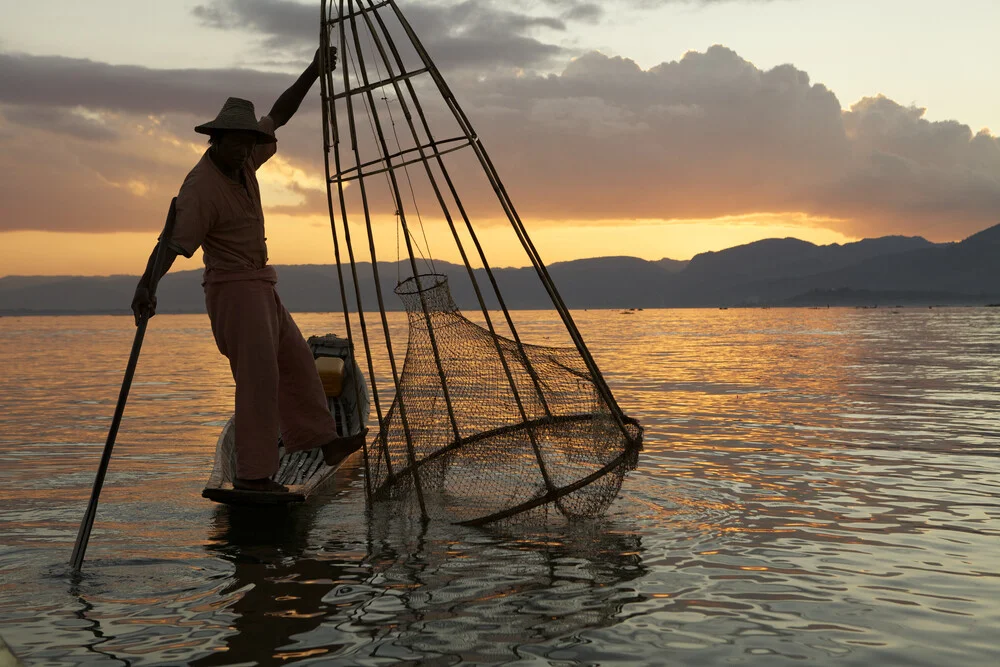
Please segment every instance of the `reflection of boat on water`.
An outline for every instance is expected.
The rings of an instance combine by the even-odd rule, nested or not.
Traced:
[[[284,493],[235,490],[232,485],[236,468],[235,415],[224,426],[217,442],[214,466],[202,496],[218,502],[242,504],[282,504],[302,502],[331,478],[337,468],[326,465],[320,448],[286,454],[279,437],[279,469],[272,479],[289,487],[289,491]],[[309,342],[327,395],[329,407],[336,420],[340,436],[360,434],[368,421],[369,405],[367,388],[364,378],[355,362],[349,341],[332,334],[310,337]]]
[[[329,591],[330,585],[311,585],[306,582],[338,580],[344,569],[326,560],[306,557],[310,533],[314,526],[319,506],[315,502],[296,507],[258,507],[222,506],[217,508],[213,517],[212,541],[207,548],[233,565],[232,575],[219,596],[236,598],[225,610],[234,617],[230,624],[235,632],[225,638],[224,646],[188,663],[200,667],[237,664],[280,664],[301,656],[292,648],[294,636],[314,631],[324,622],[324,597]],[[316,651],[320,655],[329,651]]]
[[[217,507],[209,549],[234,566],[220,597],[232,599],[219,613],[232,614],[224,644],[188,663],[201,667],[234,664],[289,664],[292,660],[310,659],[322,664],[363,664],[390,655],[408,655],[415,664],[491,664],[516,659],[524,648],[617,623],[626,604],[641,599],[627,583],[646,575],[639,535],[606,530],[607,525],[584,522],[536,535],[524,531],[512,536],[407,519],[387,504],[379,504],[364,534],[355,541],[323,540],[322,504],[311,503],[293,508]],[[275,518],[259,518],[262,511]]]

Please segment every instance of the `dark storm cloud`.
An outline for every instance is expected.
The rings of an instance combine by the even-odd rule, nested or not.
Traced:
[[[565,20],[572,21],[578,21],[584,23],[597,23],[604,14],[603,8],[595,3],[583,2],[581,3],[572,3],[572,6],[565,9],[562,15]]]
[[[95,141],[108,141],[115,140],[120,136],[118,132],[95,120],[78,113],[59,108],[25,106],[21,107],[11,107],[3,111],[3,116],[10,122],[21,126],[42,129],[57,135],[64,135],[81,139]]]
[[[308,5],[286,0],[216,0],[208,4],[195,6],[191,12],[206,26],[222,30],[239,30],[249,32],[262,38],[265,46],[272,50],[285,50],[305,56],[317,45],[318,23],[320,16],[318,5]]]
[[[563,53],[563,48],[542,41],[530,33],[540,29],[566,31],[565,21],[557,16],[534,16],[509,9],[513,4],[484,0],[466,0],[458,3],[429,2],[406,4],[405,15],[437,63],[442,67],[457,68],[527,67],[540,65]],[[195,7],[192,12],[204,25],[225,30],[242,30],[259,36],[268,48],[306,54],[315,48],[318,40],[316,27],[319,17],[318,7],[282,0],[215,0],[210,3]],[[568,3],[567,12],[576,12],[575,3]],[[396,25],[390,21],[390,29],[402,36]],[[589,3],[579,3],[585,13],[593,11],[585,6]],[[339,5],[333,2],[334,13]]]
[[[733,1],[766,2],[771,0],[620,0],[609,10],[607,5],[589,0],[465,0],[459,1],[426,0],[406,3],[402,9],[438,65],[450,69],[528,68],[552,64],[557,57],[569,53],[565,48],[541,39],[537,33],[542,29],[564,34],[570,22],[597,24],[609,11],[637,11],[672,4],[707,5]],[[222,30],[239,30],[258,36],[269,51],[296,55],[305,60],[317,44],[318,3],[305,4],[289,0],[212,0],[192,8],[192,14],[206,26]],[[331,15],[337,15],[341,3],[335,0],[329,4]],[[404,37],[391,19],[388,26],[398,38]],[[353,7],[368,6],[366,0],[357,0]],[[350,6],[344,2],[345,13]]]
[[[35,56],[0,53],[0,104],[5,104],[104,109],[126,112],[158,114],[176,112],[203,115],[207,112],[215,113],[228,96],[232,95],[270,104],[293,79],[290,75],[263,72],[245,69],[204,69],[164,70],[135,66],[111,65],[90,60],[55,56]]]

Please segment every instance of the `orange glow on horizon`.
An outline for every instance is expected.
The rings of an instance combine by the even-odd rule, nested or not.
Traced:
[[[648,260],[687,259],[700,252],[720,250],[761,239],[790,236],[818,244],[844,243],[856,240],[822,226],[826,222],[801,214],[767,214],[702,220],[648,220],[623,223],[608,221],[526,221],[526,226],[544,262],[549,263],[604,256],[631,256]],[[94,275],[137,274],[143,270],[156,238],[156,232],[81,233],[20,231],[0,233],[0,275]],[[271,264],[332,264],[335,258],[329,220],[322,216],[307,217],[268,214],[268,246]],[[530,263],[508,224],[483,224],[476,231],[491,264],[496,267],[521,267]],[[450,232],[442,221],[424,221],[431,258],[457,263],[462,262]],[[381,218],[375,221],[375,242],[381,262],[397,260],[397,229],[393,218]],[[365,227],[352,224],[351,232],[357,261],[370,261]],[[191,260],[179,259],[172,270],[188,270],[201,268],[200,254]],[[427,254],[421,229],[412,229],[417,256]],[[403,237],[398,238],[400,258],[407,258]],[[466,236],[462,237],[470,256],[476,255]],[[348,259],[341,235],[341,255],[344,262]]]

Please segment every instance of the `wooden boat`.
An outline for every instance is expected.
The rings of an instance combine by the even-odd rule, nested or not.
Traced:
[[[9,648],[4,641],[2,637],[0,637],[0,667],[23,667],[23,663],[18,658]]]
[[[278,472],[271,478],[289,488],[285,493],[239,490],[233,488],[232,481],[235,476],[236,458],[234,417],[230,417],[217,440],[214,466],[202,495],[211,500],[226,504],[279,505],[303,502],[329,480],[340,466],[330,467],[324,462],[321,449],[290,453],[285,453],[280,437],[278,443],[280,460]],[[369,415],[369,400],[367,386],[363,376],[354,359],[349,341],[333,334],[312,337],[308,340],[327,394],[330,409],[336,420],[339,434],[345,436],[359,434],[365,429]]]

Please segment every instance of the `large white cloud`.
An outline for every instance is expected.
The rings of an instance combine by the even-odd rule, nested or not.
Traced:
[[[730,50],[717,45],[704,53],[690,53],[677,61],[642,70],[633,61],[591,53],[575,60],[559,75],[466,81],[462,92],[479,109],[474,116],[502,165],[523,212],[550,218],[696,218],[762,212],[803,212],[825,218],[841,218],[838,229],[849,234],[924,233],[936,238],[955,238],[997,222],[1000,215],[1000,141],[986,132],[975,135],[961,122],[927,122],[921,109],[902,106],[883,97],[865,98],[844,112],[834,93],[789,64],[762,71]]]
[[[843,114],[845,130],[852,152],[851,162],[840,181],[833,183],[823,196],[816,196],[814,206],[843,216],[850,231],[861,234],[871,223],[891,230],[940,236],[945,229],[962,234],[1000,221],[1000,140],[984,130],[974,135],[969,127],[955,121],[931,122],[923,118],[925,109],[903,106],[882,96],[861,100]]]

